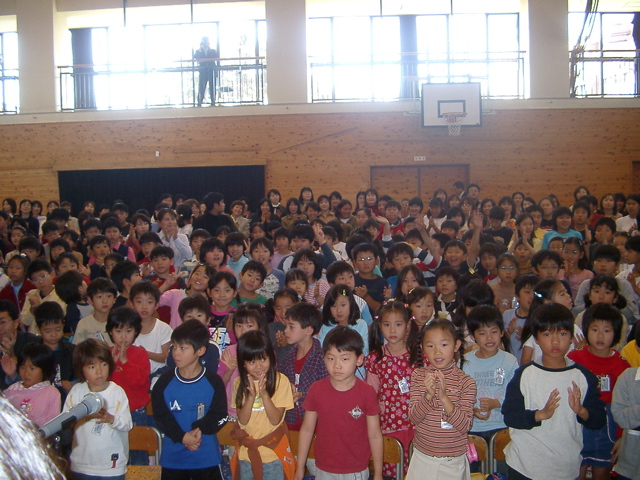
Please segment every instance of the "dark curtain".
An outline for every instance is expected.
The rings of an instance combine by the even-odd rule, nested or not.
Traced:
[[[58,172],[60,199],[72,202],[74,215],[82,210],[84,202],[92,200],[98,205],[103,204],[112,205],[115,199],[122,199],[128,206],[131,214],[142,207],[152,213],[162,193],[184,194],[189,198],[200,200],[209,192],[216,191],[224,195],[228,214],[230,203],[234,200],[244,197],[249,203],[250,208],[254,211],[258,201],[265,195],[264,166],[257,166],[156,168],[116,170],[65,171]]]

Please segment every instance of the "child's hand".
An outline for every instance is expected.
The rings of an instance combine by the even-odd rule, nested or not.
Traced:
[[[384,288],[383,294],[385,299],[388,300],[393,297],[392,296],[393,292],[391,287],[392,286],[388,285]]]
[[[484,421],[488,420],[491,414],[491,412],[484,412],[480,409],[476,408],[473,409],[474,416],[480,420]]]
[[[610,453],[612,454],[612,458],[611,460],[612,464],[616,464],[619,458],[619,449],[621,444],[622,438],[618,438],[615,443]]]
[[[166,279],[163,285],[171,286],[177,282],[179,277],[179,276],[177,272],[172,272],[174,273],[169,274]]]
[[[129,237],[133,239],[137,239],[136,231],[135,230],[134,225],[131,224],[129,230]]]
[[[442,401],[443,398],[447,398],[446,390],[446,386],[444,374],[439,370],[437,370],[436,372],[435,370],[436,377],[436,381],[439,392],[439,396]]]
[[[225,349],[220,360],[228,369],[232,371],[236,369],[238,365],[237,362],[237,356],[236,356],[227,349]]]
[[[483,226],[483,218],[481,213],[477,210],[476,210],[471,213],[471,224],[473,228],[471,229],[477,229],[482,230]]]
[[[426,389],[425,396],[428,401],[431,401],[435,395],[436,391],[436,379],[434,373],[428,373],[425,378],[424,384]]]
[[[141,276],[144,278],[148,276],[152,273],[152,269],[151,264],[147,263],[143,263],[141,267]]]
[[[484,397],[479,399],[480,411],[489,413],[490,415],[490,410],[500,408],[501,406],[500,402],[496,399]]]
[[[199,448],[201,441],[201,434],[199,429],[195,429],[185,433],[183,437],[182,442],[190,451],[195,451]]]
[[[37,291],[33,291],[28,294],[28,297],[32,308],[34,308],[38,306],[42,303],[41,297]]]
[[[279,348],[285,347],[287,344],[286,338],[283,332],[279,331],[277,331],[275,337],[275,346]]]
[[[106,409],[102,408],[101,410],[97,412],[93,418],[96,418],[98,424],[105,423],[112,424],[114,421],[114,416],[108,413]]]
[[[580,389],[577,384],[573,380],[572,386],[567,389],[569,397],[568,398],[569,405],[572,410],[585,421],[588,417],[588,412],[586,408],[582,406],[581,401],[581,393]]]
[[[267,378],[266,373],[262,373],[257,383],[254,380],[254,385],[256,389],[257,395],[261,396],[262,397],[266,395],[269,396],[269,395],[266,389]]]
[[[296,386],[292,384],[291,386],[292,390],[294,404],[298,404],[296,403],[301,399],[303,395],[302,392],[300,392],[298,391]]]
[[[0,364],[5,374],[9,377],[14,377],[17,371],[17,359],[13,355],[8,353],[4,353],[0,359]]]
[[[517,323],[517,319],[515,316],[509,323],[507,327],[507,333],[510,335],[512,335],[516,329]]]
[[[91,273],[91,271],[89,267],[84,265],[80,265],[78,268],[78,271],[83,275],[87,277],[90,277]]]
[[[585,338],[584,335],[576,334],[573,339],[573,344],[575,349],[580,349],[584,347],[587,343]]]
[[[66,392],[67,390],[67,392],[71,390],[72,386],[71,382],[67,380],[62,380],[61,383],[61,385]]]
[[[360,286],[356,286],[354,290],[356,295],[357,295],[362,298],[366,298],[368,291],[367,287],[364,285]]]
[[[559,392],[556,388],[551,392],[545,407],[541,410],[536,411],[535,416],[535,420],[538,422],[548,419],[552,417],[555,411],[559,407],[560,397]]]
[[[323,245],[326,241],[324,233],[322,229],[322,226],[317,223],[313,225],[314,235],[315,233],[315,238],[319,245]]]

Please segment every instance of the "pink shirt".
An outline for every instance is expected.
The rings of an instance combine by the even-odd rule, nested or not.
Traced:
[[[25,388],[22,382],[15,383],[5,390],[5,396],[15,407],[23,413],[37,426],[41,426],[61,413],[61,397],[59,391],[48,380],[37,384],[29,388]]]

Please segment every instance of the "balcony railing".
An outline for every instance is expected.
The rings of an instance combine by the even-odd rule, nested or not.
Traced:
[[[364,61],[337,61],[327,57],[316,57],[310,59],[312,94],[312,102],[367,101],[388,101],[420,98],[420,83],[477,82],[482,83],[482,95],[487,98],[525,98],[524,73],[524,52],[518,50],[512,52],[486,52],[468,53],[458,56],[449,56],[445,53],[432,55],[411,53],[374,56]]]
[[[182,61],[160,68],[129,69],[122,65],[75,65],[59,67],[61,108],[64,111],[95,109],[99,110],[120,109],[139,109],[159,107],[192,107],[197,105],[198,91],[198,64],[193,61]],[[263,57],[220,58],[220,64],[216,69],[216,105],[262,104],[266,103],[265,92],[265,77],[266,65]],[[209,91],[207,87],[205,106],[209,100]]]
[[[591,97],[599,98],[628,97],[638,96],[640,92],[639,71],[639,58],[640,50],[574,50],[570,52],[571,74],[571,96],[584,98]]]
[[[19,108],[19,78],[17,69],[9,69],[1,68],[2,66],[0,62],[0,113],[4,114],[9,113],[17,113]]]

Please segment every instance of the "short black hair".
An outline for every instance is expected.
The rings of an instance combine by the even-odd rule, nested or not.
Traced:
[[[68,270],[68,271],[58,276],[56,280],[55,287],[56,294],[67,304],[74,303],[82,302],[82,296],[79,290],[84,281],[84,277],[78,270]]]
[[[243,246],[243,252],[244,248],[246,239],[245,235],[239,232],[230,232],[225,239],[224,244],[227,249],[232,245],[238,245]]]
[[[21,238],[18,245],[18,251],[21,252],[27,249],[31,249],[35,250],[39,254],[42,249],[42,245],[40,241],[35,237],[30,235],[26,235]]]
[[[149,258],[152,262],[156,258],[161,257],[165,257],[170,259],[174,259],[174,252],[172,248],[167,246],[162,245],[158,245],[152,249],[149,255]]]
[[[619,343],[621,338],[623,318],[621,312],[613,306],[602,303],[598,303],[589,307],[584,313],[582,320],[582,328],[585,334],[585,337],[588,344],[588,331],[591,324],[596,321],[604,321],[610,323],[614,331],[614,336],[610,347],[613,347]]]
[[[274,241],[278,238],[287,237],[285,238],[290,239],[290,235],[289,230],[283,227],[281,227],[274,231],[273,236]]]
[[[103,223],[103,234],[105,234],[107,230],[111,228],[115,228],[119,230],[120,232],[121,228],[118,218],[107,218]]]
[[[355,271],[351,265],[345,261],[337,261],[330,264],[326,271],[326,279],[329,284],[334,284],[337,276],[341,275],[345,273],[350,273],[355,275]]]
[[[202,348],[206,348],[209,343],[209,330],[205,325],[197,320],[193,319],[184,322],[174,329],[171,336],[171,341],[179,345],[187,344],[192,346],[195,352],[196,351]]]
[[[105,243],[109,246],[109,241],[107,237],[101,234],[98,234],[91,238],[89,242],[89,246],[91,249],[96,245],[101,243]]]
[[[16,321],[19,317],[20,313],[17,306],[12,302],[8,300],[0,300],[0,312],[7,312],[12,320]]]
[[[571,311],[563,305],[556,303],[549,303],[538,306],[533,313],[531,317],[531,335],[536,338],[538,334],[547,331],[565,330],[570,332],[572,337],[574,330],[574,317]]]
[[[484,254],[488,255],[493,256],[497,259],[504,251],[496,244],[492,242],[485,242],[480,248],[478,255],[481,259]]]
[[[537,269],[542,262],[546,260],[552,260],[557,264],[559,268],[562,266],[563,260],[560,254],[556,252],[551,250],[546,249],[544,250],[540,250],[533,255],[530,262],[532,267]]]
[[[202,203],[204,203],[207,210],[207,211],[211,210],[214,206],[215,204],[219,204],[220,202],[224,200],[224,196],[221,193],[217,192],[210,192],[203,198]]]
[[[539,276],[532,274],[526,274],[520,276],[516,279],[515,286],[515,294],[518,295],[523,288],[528,287],[534,288],[539,281]]]
[[[297,268],[297,265],[301,260],[306,259],[314,263],[314,271],[312,277],[315,281],[320,280],[322,273],[323,266],[321,257],[315,253],[312,249],[299,249],[294,255],[291,264],[292,267]]]
[[[460,275],[459,271],[452,267],[445,266],[437,269],[435,275],[436,280],[444,276],[449,276],[453,278],[456,284],[460,281]]]
[[[489,218],[499,220],[497,219],[503,220],[505,216],[505,211],[503,207],[497,206],[493,206],[495,207],[492,207],[489,213]]]
[[[351,257],[353,258],[354,262],[358,256],[364,252],[369,252],[373,254],[374,258],[379,258],[378,251],[374,244],[367,242],[361,243],[355,246],[351,253]]]
[[[216,237],[210,237],[203,241],[200,247],[200,261],[203,262],[205,257],[207,253],[211,252],[216,249],[221,250],[226,257],[227,251],[225,244]]]
[[[160,297],[160,292],[158,286],[152,282],[148,280],[143,280],[136,283],[130,288],[129,297],[132,302],[137,295],[146,294],[151,295],[155,299],[156,305],[159,301]]]
[[[211,314],[211,306],[207,300],[203,295],[195,294],[182,299],[179,304],[178,308],[178,312],[181,319],[183,319],[187,312],[193,310],[197,310],[206,313],[210,318]]]
[[[489,327],[493,325],[497,325],[501,332],[504,332],[504,322],[501,312],[493,305],[478,305],[473,307],[466,318],[466,325],[470,335],[474,335],[475,331],[482,327]]]
[[[102,277],[98,277],[91,281],[87,289],[87,296],[92,299],[96,294],[103,293],[110,293],[116,298],[118,291],[113,281],[108,278]],[[112,274],[113,277],[113,271]]]
[[[254,260],[248,260],[243,266],[241,272],[244,275],[246,272],[251,271],[259,273],[263,282],[267,275],[266,269],[262,263],[258,261]]]
[[[139,244],[142,245],[150,243],[153,243],[157,245],[162,245],[162,241],[159,236],[156,232],[149,231],[142,234],[139,239]]]
[[[57,231],[61,230],[60,229],[57,223],[52,220],[48,220],[42,224],[41,230],[43,235],[46,235],[51,232]]]
[[[447,228],[454,230],[457,234],[460,228],[460,225],[454,220],[445,220],[441,225],[440,230]]]
[[[630,250],[636,252],[640,252],[640,236],[631,236],[625,243],[625,249]]]
[[[135,263],[129,260],[125,260],[127,261],[120,262],[115,265],[111,271],[111,279],[119,292],[124,291],[124,286],[123,282],[125,279],[130,280],[135,273],[139,273],[140,267]]]
[[[386,253],[386,257],[388,261],[392,261],[398,255],[402,253],[408,254],[412,260],[414,257],[413,247],[405,242],[399,242],[390,247]]]
[[[600,245],[594,250],[593,254],[592,263],[601,258],[609,260],[619,264],[621,260],[621,254],[617,247],[610,245]]]
[[[363,354],[364,348],[364,342],[362,336],[354,330],[345,326],[335,326],[326,336],[323,342],[323,350],[325,354],[332,348],[334,348],[339,352],[353,352],[358,357]]]
[[[320,311],[315,306],[305,302],[299,302],[291,306],[287,311],[285,317],[288,320],[296,322],[300,324],[300,327],[304,329],[308,327],[312,327],[314,335],[318,334],[322,325],[322,317]]]
[[[137,338],[141,331],[141,318],[137,312],[133,308],[126,306],[121,306],[116,308],[111,309],[107,317],[106,332],[111,336],[111,332],[116,328],[130,326],[135,330],[135,338]]]
[[[47,346],[41,343],[29,343],[23,347],[18,359],[18,367],[22,366],[28,358],[34,366],[41,369],[43,376],[43,381],[53,382],[54,377],[56,373],[55,353]]]
[[[301,239],[305,239],[309,241],[309,242],[313,242],[315,238],[315,234],[313,228],[308,224],[300,224],[302,225],[297,225],[291,229],[290,238],[291,239],[297,238]]]
[[[50,301],[46,301],[37,306],[34,311],[35,322],[38,328],[40,328],[44,325],[52,323],[65,323],[65,314],[61,306],[56,302]]]
[[[33,274],[41,271],[45,271],[50,274],[53,270],[52,266],[46,261],[41,259],[34,259],[29,265],[27,269],[27,278],[31,278]]]
[[[62,220],[66,222],[69,220],[70,215],[69,211],[65,208],[61,207],[57,207],[59,208],[54,208],[50,214],[48,216],[49,220]]]

